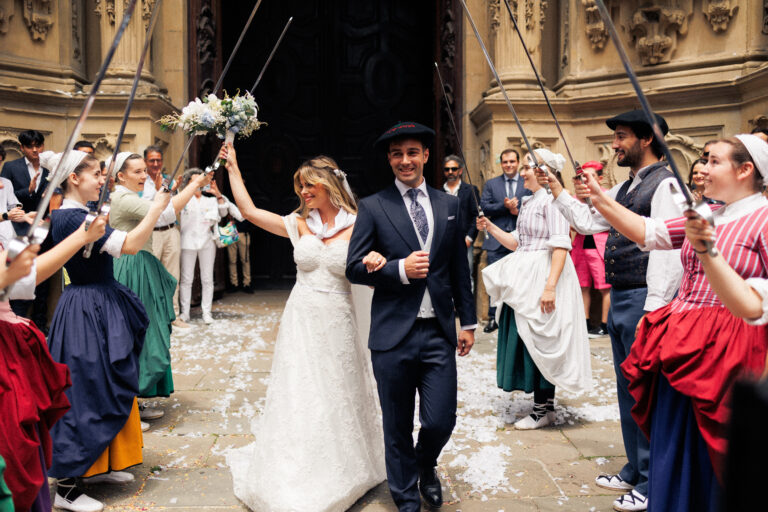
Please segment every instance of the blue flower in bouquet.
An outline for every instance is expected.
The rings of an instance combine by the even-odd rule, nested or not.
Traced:
[[[174,129],[179,126],[189,135],[214,133],[223,140],[227,133],[238,134],[242,138],[247,137],[264,123],[260,122],[257,117],[258,108],[253,97],[248,93],[231,97],[226,92],[224,98],[220,99],[211,94],[201,99],[197,98],[182,109],[182,113],[163,116],[159,121],[163,129]]]

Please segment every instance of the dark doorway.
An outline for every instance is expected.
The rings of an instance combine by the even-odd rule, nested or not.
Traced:
[[[292,174],[300,162],[318,154],[331,155],[348,175],[352,187],[359,196],[366,196],[392,183],[392,174],[382,155],[375,154],[372,143],[388,127],[400,120],[412,120],[434,126],[436,104],[433,83],[435,43],[436,1],[283,0],[264,1],[224,83],[228,92],[250,89],[286,21],[293,15],[293,24],[255,93],[260,109],[259,118],[269,124],[245,141],[236,141],[237,155],[256,205],[284,216],[298,205],[293,189]],[[290,242],[257,229],[252,238],[252,272],[255,278],[279,279],[295,275]],[[221,2],[222,55],[226,61],[252,8],[252,2]],[[425,169],[426,176],[434,175],[433,168]]]

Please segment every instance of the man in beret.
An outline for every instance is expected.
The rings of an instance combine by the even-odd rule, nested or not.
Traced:
[[[476,319],[462,221],[463,213],[458,199],[426,185],[423,174],[434,132],[425,126],[410,121],[390,128],[375,143],[386,155],[395,177],[394,185],[361,201],[348,252],[346,275],[350,282],[374,287],[369,346],[382,409],[388,485],[400,512],[418,512],[421,508],[420,492],[428,506],[439,507],[442,503],[442,490],[435,469],[440,452],[449,439],[455,424],[457,396],[456,355],[465,356],[472,349]],[[369,273],[362,259],[371,251],[379,252],[387,261],[380,270]],[[412,437],[415,395],[419,391],[421,428],[415,448]],[[456,339],[455,313],[460,317],[461,331]]]
[[[628,389],[628,382],[621,371],[620,366],[630,352],[638,323],[646,313],[662,307],[672,300],[679,286],[682,273],[679,251],[641,251],[636,244],[619,233],[595,210],[568,194],[556,179],[549,177],[548,181],[555,199],[554,204],[578,233],[587,234],[609,231],[605,249],[606,282],[611,285],[608,330],[611,340],[616,377],[622,434],[628,462],[617,475],[598,475],[596,482],[597,486],[626,493],[613,502],[615,509],[621,511],[645,511],[652,496],[648,496],[649,443],[631,416],[631,409],[635,403]],[[608,193],[614,200],[641,216],[666,219],[682,217],[682,206],[674,197],[674,190],[679,192],[677,181],[662,160],[662,145],[656,138],[642,111],[632,110],[608,119],[605,124],[615,132],[612,144],[618,166],[630,168],[629,179],[613,187]],[[576,181],[576,192],[579,197],[588,197],[586,186]],[[663,134],[668,132],[667,122],[660,115],[654,114]]]

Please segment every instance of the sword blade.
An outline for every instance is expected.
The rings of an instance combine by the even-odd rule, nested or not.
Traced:
[[[68,139],[61,159],[56,168],[51,172],[49,183],[37,208],[37,212],[28,232],[33,234],[43,219],[51,198],[56,188],[67,176],[61,176],[64,163],[71,152],[75,142],[78,137],[91,110],[97,94],[109,66],[134,11],[136,0],[130,0],[125,8],[123,19],[118,27],[110,47],[94,80],[91,91],[87,97],[77,121]]]
[[[680,173],[665,141],[664,136],[651,108],[648,100],[632,67],[631,63],[620,39],[616,28],[606,7],[602,0],[596,0],[596,5],[607,30],[613,42],[631,84],[635,91],[646,118],[651,127],[656,138],[662,147],[662,150],[668,164],[676,178],[683,194],[689,207],[693,207],[695,201],[687,187],[685,181]]]
[[[245,35],[253,20],[256,12],[261,4],[261,0],[257,0],[245,25],[242,30],[236,43],[228,59],[211,94],[217,94],[230,67],[236,54],[240,47]],[[168,179],[164,180],[162,187],[167,190],[170,190],[170,185],[177,174],[184,159],[195,137],[191,135],[182,151],[172,173]]]
[[[109,192],[108,187],[109,182],[116,172],[115,166],[116,158],[120,151],[121,144],[138,87],[141,75],[152,37],[154,28],[156,23],[162,0],[157,0],[154,6],[153,10],[146,33],[144,45],[139,59],[130,94],[125,109],[107,174],[108,178],[105,184],[102,188],[97,205],[90,211],[91,215],[86,217],[86,231],[90,226],[90,219],[94,219],[100,213]],[[89,258],[93,247],[93,243],[89,243],[84,250],[83,254],[85,258]]]
[[[249,92],[252,96],[255,90],[259,84],[267,68],[276,52],[284,37],[294,18],[291,16],[284,27],[277,41],[273,47],[256,80]]]

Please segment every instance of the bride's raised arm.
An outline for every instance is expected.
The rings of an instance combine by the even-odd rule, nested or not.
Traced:
[[[228,171],[230,182],[230,186],[237,206],[244,218],[255,225],[274,234],[284,237],[288,237],[288,233],[282,218],[280,215],[261,209],[257,208],[253,202],[245,186],[236,158],[236,153],[231,143],[228,143],[222,146],[219,157],[227,159],[226,167]]]

